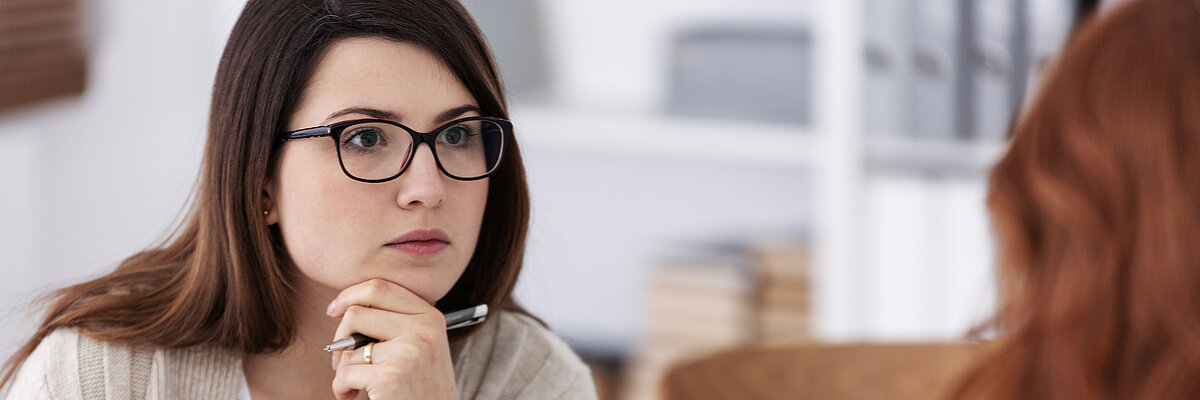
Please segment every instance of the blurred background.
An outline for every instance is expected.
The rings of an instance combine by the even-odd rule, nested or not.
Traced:
[[[1006,128],[1036,84],[1039,70],[1063,44],[1076,18],[1097,6],[1094,0],[610,0],[604,1],[464,0],[489,38],[508,86],[511,111],[527,164],[534,205],[525,270],[516,296],[593,365],[606,396],[654,398],[656,381],[673,363],[719,349],[762,343],[895,343],[955,341],[988,317],[994,305],[993,247],[983,201],[988,168],[1004,153]],[[2,0],[0,4],[0,269],[0,344],[10,348],[30,334],[34,318],[27,306],[31,296],[97,275],[165,235],[187,204],[199,168],[212,81],[223,44],[244,1]]]

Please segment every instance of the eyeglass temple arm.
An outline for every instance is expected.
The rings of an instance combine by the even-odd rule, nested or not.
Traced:
[[[322,126],[320,127],[314,127],[286,133],[281,140],[284,141],[291,139],[298,139],[323,136],[327,136],[332,132],[329,126]]]

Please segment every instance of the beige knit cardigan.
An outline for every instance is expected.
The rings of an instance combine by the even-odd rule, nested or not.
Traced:
[[[240,354],[213,348],[164,349],[99,341],[80,335],[74,329],[59,329],[47,336],[23,365],[7,396],[9,400],[47,399],[235,399],[243,374]],[[558,338],[527,316],[501,312],[484,324],[468,339],[451,348],[459,399],[596,399],[596,392],[588,367]]]

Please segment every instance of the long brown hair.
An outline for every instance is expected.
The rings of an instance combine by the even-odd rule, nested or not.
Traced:
[[[54,292],[48,313],[30,340],[8,360],[0,387],[5,385],[47,334],[60,327],[77,327],[82,334],[101,340],[147,342],[167,349],[207,344],[250,354],[286,348],[294,336],[294,284],[298,272],[288,257],[277,228],[268,226],[262,214],[264,188],[280,151],[278,139],[321,53],[334,41],[348,37],[373,36],[422,45],[443,60],[475,98],[484,115],[508,118],[501,80],[483,36],[463,7],[456,0],[249,0],[234,27],[220,61],[214,85],[207,141],[196,196],[181,228],[161,246],[129,257],[110,274]],[[436,306],[444,311],[485,303],[494,309],[518,309],[510,297],[521,267],[529,214],[529,200],[523,165],[515,138],[507,139],[504,165],[489,180],[489,195],[477,247],[462,277]],[[461,340],[474,330],[454,331],[450,340]]]
[[[1053,66],[1035,102],[1015,128],[1011,148],[992,173],[988,203],[999,243],[1000,305],[995,321],[999,336],[984,350],[978,363],[964,375],[954,398],[1025,399],[1054,398],[1085,399],[1200,398],[1200,11],[1195,0],[1136,0],[1099,13],[1079,28]]]

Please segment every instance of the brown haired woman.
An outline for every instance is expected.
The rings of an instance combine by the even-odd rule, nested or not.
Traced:
[[[992,173],[988,202],[1000,244],[1001,307],[996,318],[999,335],[964,379],[954,398],[1022,399],[1200,399],[1200,4],[1195,0],[1137,0],[1116,7],[1085,23],[1075,34],[1048,75],[1035,102],[1015,128],[1011,149]]]
[[[10,360],[1,383],[11,383],[10,398],[328,399],[423,399],[595,398],[588,368],[564,344],[510,301],[520,268],[529,213],[529,201],[520,154],[509,123],[500,79],[483,38],[463,8],[454,0],[250,0],[232,31],[216,76],[202,174],[194,206],[180,231],[162,247],[131,256],[108,275],[58,291],[48,314],[32,338]],[[484,324],[447,332],[445,313],[487,304],[492,311]],[[356,332],[376,340],[358,349],[326,353],[323,346]]]

